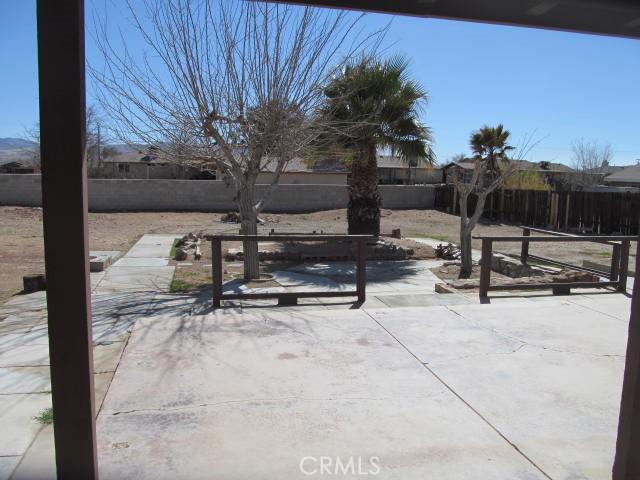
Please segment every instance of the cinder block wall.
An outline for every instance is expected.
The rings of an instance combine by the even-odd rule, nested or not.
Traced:
[[[0,174],[0,205],[29,206],[42,206],[41,182],[39,174]]]
[[[229,211],[235,209],[233,189],[225,186],[222,181],[167,180],[161,179],[88,179],[89,207],[91,211]],[[300,212],[345,208],[348,202],[347,186],[342,185],[296,185],[280,185],[268,200],[264,211],[273,213]],[[0,205],[29,206],[42,206],[42,201],[40,180],[40,175],[0,174]],[[434,207],[435,185],[417,186],[385,185],[380,187],[383,197],[383,207],[391,209],[428,209]],[[257,186],[259,194],[264,186]]]

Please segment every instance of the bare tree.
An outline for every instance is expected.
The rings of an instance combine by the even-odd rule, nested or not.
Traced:
[[[112,119],[115,134],[126,143],[156,145],[167,160],[223,174],[231,179],[241,220],[241,234],[256,234],[258,216],[290,160],[303,154],[318,136],[319,125],[314,117],[327,79],[340,69],[353,53],[375,44],[379,31],[366,35],[356,28],[361,16],[350,13],[253,1],[205,0],[198,2],[183,0],[146,0],[141,13],[130,2],[128,8],[134,26],[144,41],[146,50],[142,55],[130,53],[124,41],[118,46],[113,45],[105,23],[96,26],[96,40],[104,59],[104,67],[89,69],[97,83],[101,103]],[[256,242],[245,242],[245,279],[256,278],[260,275]],[[268,166],[274,173],[271,184],[256,190],[257,175]]]
[[[606,167],[608,167],[613,156],[613,150],[611,144],[607,142],[602,143],[581,139],[573,141],[571,145],[572,151],[572,168],[576,171],[571,177],[571,183],[575,186],[583,187],[597,185],[601,183],[606,173]]]
[[[517,148],[508,144],[510,133],[500,124],[495,127],[484,126],[478,131],[471,134],[470,145],[473,152],[473,169],[470,175],[464,168],[449,168],[449,177],[457,190],[460,209],[460,243],[462,263],[460,273],[460,278],[468,278],[472,272],[472,246],[471,235],[483,213],[487,197],[495,190],[501,187],[504,183],[516,170],[516,166],[510,159],[508,152],[515,149],[515,158],[524,158],[538,142],[533,142],[531,135],[527,136]],[[475,195],[477,199],[475,209],[470,216],[468,201],[471,194]],[[457,156],[457,161],[462,162],[461,156]]]
[[[26,160],[28,165],[34,168],[38,171],[41,165],[40,156],[40,126],[39,122],[29,128],[25,128],[23,135],[24,139],[28,140],[34,143],[35,145],[27,149],[28,160]]]
[[[85,153],[89,168],[94,170],[101,157],[102,134],[101,131],[102,121],[99,116],[95,107],[91,105],[86,108],[86,122]],[[24,138],[33,142],[37,145],[29,149],[29,162],[32,166],[40,168],[40,126],[39,122],[29,128],[25,129]]]
[[[103,122],[98,113],[97,109],[91,104],[86,110],[86,132],[85,153],[87,160],[87,165],[90,173],[98,170],[102,159],[102,146],[104,142],[103,133]]]

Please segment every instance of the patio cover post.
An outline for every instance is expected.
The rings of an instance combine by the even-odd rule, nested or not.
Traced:
[[[613,480],[631,480],[640,478],[640,342],[640,240],[637,245],[635,276],[633,288],[624,375],[618,430],[615,460],[613,470]]]
[[[84,42],[84,0],[38,0],[37,7],[41,160],[42,172],[43,216],[49,340],[57,479],[79,478],[97,479],[97,458],[95,428],[90,290],[88,252],[87,182],[85,152],[85,65]]]

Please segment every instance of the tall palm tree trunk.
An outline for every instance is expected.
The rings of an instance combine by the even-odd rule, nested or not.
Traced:
[[[348,234],[365,234],[380,235],[380,207],[382,199],[378,186],[378,174],[376,152],[375,146],[369,146],[362,150],[352,165],[349,189],[348,222]]]

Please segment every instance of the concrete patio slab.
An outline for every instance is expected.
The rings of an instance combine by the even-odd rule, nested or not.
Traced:
[[[12,367],[8,368],[0,367],[0,395],[15,394],[42,393],[50,391],[50,377],[49,366],[43,367]]]
[[[464,357],[471,357],[490,354],[504,354],[511,353],[522,346],[522,342],[505,336],[500,335],[488,328],[479,328],[476,323],[442,306],[423,308],[413,308],[374,310],[368,313],[423,363],[429,364]]]
[[[386,400],[377,398],[348,399],[337,398],[274,400],[262,400],[173,411],[137,412],[99,418],[97,427],[102,478],[174,479],[178,478],[201,479],[309,479],[308,472],[318,471],[320,457],[363,464],[363,473],[379,472],[378,478],[404,480],[432,478],[466,478],[470,471],[484,480],[512,478],[533,480],[545,478],[491,430],[472,416],[465,408],[444,393],[431,398]],[[444,410],[456,420],[459,428],[451,428],[451,419],[441,414]],[[379,465],[380,470],[369,470],[370,462]],[[359,476],[354,466],[350,479]]]
[[[382,302],[384,307],[392,307],[390,308],[423,306],[427,307],[431,306],[468,304],[475,303],[471,299],[463,295],[457,294],[449,294],[441,295],[434,292],[420,294],[400,294],[396,295],[388,294],[377,294],[376,298]]]
[[[572,296],[567,298],[568,301],[613,317],[617,318],[626,324],[629,322],[631,305],[631,298],[625,295],[605,293],[600,294],[594,293]]]
[[[410,355],[364,312],[344,310],[330,315],[320,312],[310,313],[218,314],[206,317],[147,319],[138,322],[98,418],[98,436],[102,478],[211,478],[212,472],[224,479],[307,478],[299,464],[307,456],[353,457],[368,462],[371,456],[379,457],[380,478],[406,479],[441,478],[464,478],[470,472],[482,479],[524,478],[533,479],[545,477]]]
[[[48,345],[40,345],[27,344],[12,347],[8,349],[0,351],[0,367],[42,366],[45,366],[49,364],[49,354]]]
[[[4,457],[0,457],[0,480],[7,480],[11,477],[12,473],[20,461],[22,457],[20,456],[6,456]]]
[[[31,446],[16,469],[11,478],[13,480],[50,480],[55,477],[55,452],[53,426],[49,425],[42,428],[35,438]]]
[[[529,345],[545,349],[578,353],[589,355],[613,355],[624,356],[626,348],[627,325],[615,318],[569,302],[561,301],[557,303],[544,303],[536,305],[533,309],[507,303],[484,307],[480,305],[454,305],[447,307],[452,311],[475,323],[478,328],[490,329],[503,336],[517,340]]]
[[[0,425],[2,425],[2,435],[0,435],[0,457],[4,456],[23,455],[35,437],[38,432],[42,427],[33,417],[46,408],[51,407],[51,396],[48,394],[24,394],[22,395],[0,395]]]
[[[94,366],[94,372],[97,373],[114,372],[117,367],[124,349],[126,342],[121,341],[119,342],[113,342],[101,343],[94,346],[93,354]]]
[[[617,426],[624,360],[618,357],[603,357],[546,350],[525,345],[520,349],[505,355],[491,355],[469,357],[438,363],[429,367],[522,451],[552,478],[610,479],[615,449]]]
[[[168,258],[141,257],[143,258],[135,257],[131,257],[127,256],[116,261],[113,265],[115,267],[161,267],[166,266],[170,263]]]
[[[431,370],[548,474],[552,478],[610,478],[614,452],[626,338],[626,326],[616,318],[563,301],[554,303],[550,300],[524,312],[518,304],[448,306],[454,316],[441,310],[417,308],[370,313]]]
[[[20,331],[17,333],[5,333],[0,334],[0,351],[8,350],[17,346],[26,345],[48,345],[48,337],[47,333],[40,330],[31,331],[36,324],[30,326],[28,330],[24,331]],[[5,328],[0,327],[4,333]],[[14,332],[14,330],[9,330],[10,332]]]

